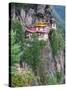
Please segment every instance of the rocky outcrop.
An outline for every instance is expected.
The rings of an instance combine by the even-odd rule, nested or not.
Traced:
[[[46,44],[42,50],[41,51],[41,64],[39,74],[42,79],[45,75],[46,78],[47,76],[54,77],[57,73],[61,73],[61,77],[60,75],[61,78],[59,82],[61,84],[62,82],[63,84],[65,80],[64,76],[65,78],[64,74],[65,76],[64,71],[64,54],[63,50],[60,51],[58,55],[54,56],[53,55],[50,43],[49,39],[46,43]],[[42,82],[45,84],[46,84],[46,82]],[[45,80],[44,79],[44,81],[45,81]],[[46,79],[46,81],[47,81],[47,80]]]
[[[57,72],[61,73],[61,78],[60,83],[64,83],[65,81],[65,61],[64,54],[64,50],[61,50],[55,57],[56,62],[56,66]]]
[[[27,13],[25,20],[25,25],[27,26],[31,26],[32,24],[32,16],[28,14]]]
[[[22,7],[21,12],[21,18],[23,21],[24,23],[26,13],[24,9]]]
[[[52,50],[51,49],[49,39],[46,43],[46,44],[42,50],[41,51],[41,65],[40,69],[43,74],[46,74],[44,73],[51,75],[52,77],[55,73],[56,68],[55,70],[55,64],[52,54]],[[41,74],[41,73],[40,72],[40,74]]]
[[[44,14],[45,12],[45,6],[47,5],[38,5],[37,8],[37,13],[39,13]]]

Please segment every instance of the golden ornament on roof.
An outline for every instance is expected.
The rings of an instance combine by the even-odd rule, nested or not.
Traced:
[[[40,22],[36,22],[34,25],[34,26],[39,27],[43,27],[48,25],[48,23],[46,22],[38,21]]]

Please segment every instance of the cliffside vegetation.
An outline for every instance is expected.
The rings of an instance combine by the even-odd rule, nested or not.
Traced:
[[[24,19],[22,18],[20,14],[22,8],[27,11],[25,12],[27,15],[28,9],[29,8],[33,7],[34,11],[35,9],[35,14],[31,16],[34,18],[32,21],[33,22],[34,22],[37,8],[37,5],[30,5],[30,7],[27,3],[26,5],[12,4],[13,11],[15,8],[15,13],[14,11],[15,17],[11,17],[11,27],[9,35],[10,34],[9,40],[10,38],[10,43],[11,47],[10,45],[11,59],[11,67],[10,65],[11,70],[10,75],[11,73],[11,85],[12,87],[25,86],[43,85],[48,85],[63,84],[65,79],[64,72],[64,51],[63,51],[65,47],[64,46],[64,38],[61,36],[65,34],[61,34],[58,29],[58,28],[55,30],[51,30],[52,33],[50,34],[49,32],[49,37],[47,41],[42,40],[40,41],[39,41],[37,36],[35,32],[34,34],[33,32],[32,39],[26,38],[25,33],[26,26],[25,23]],[[51,11],[51,8],[48,10]]]
[[[62,36],[58,31],[58,29],[55,31],[53,31],[50,37],[51,38],[50,41],[52,49],[54,55],[58,54],[60,50],[64,48],[64,42]]]

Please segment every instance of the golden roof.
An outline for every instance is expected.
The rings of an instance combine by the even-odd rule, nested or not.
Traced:
[[[49,25],[47,24],[49,23],[45,22],[39,21],[41,22],[36,22],[34,25],[34,26],[39,27],[43,27]]]

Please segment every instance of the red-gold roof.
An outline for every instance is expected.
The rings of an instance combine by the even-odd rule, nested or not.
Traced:
[[[38,27],[44,27],[48,25],[48,24],[49,23],[45,22],[39,21],[41,22],[37,22],[33,25],[35,26]]]

